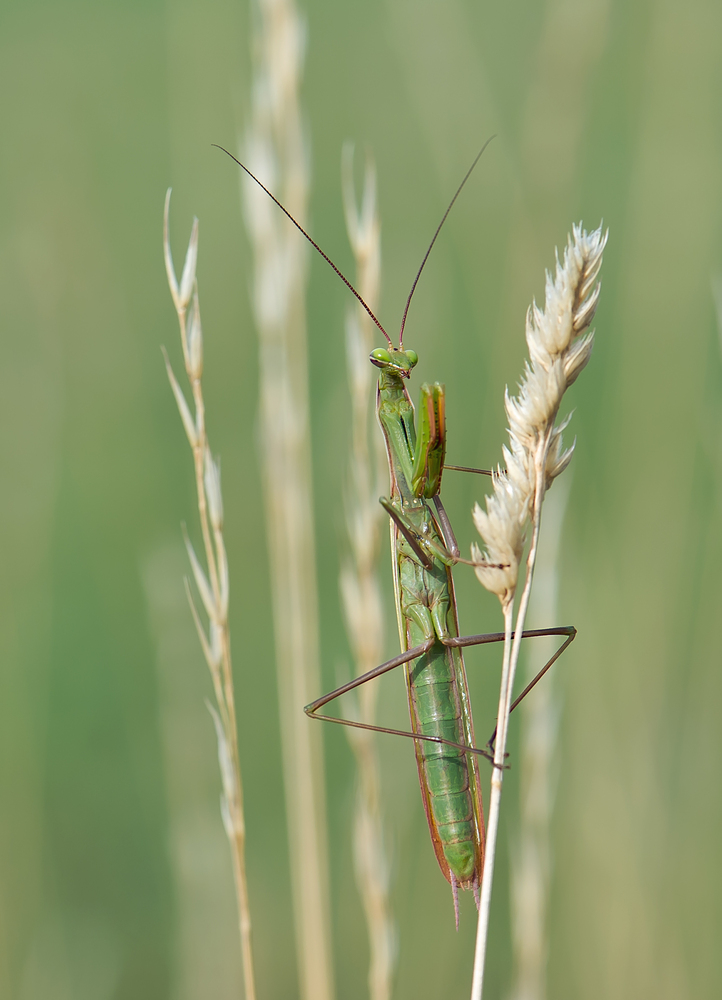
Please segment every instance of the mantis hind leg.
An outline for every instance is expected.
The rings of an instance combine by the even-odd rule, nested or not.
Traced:
[[[339,718],[319,713],[319,709],[343,695],[382,675],[427,653],[437,640],[450,647],[465,647],[503,641],[504,632],[457,637],[446,637],[440,640],[435,636],[431,636],[422,643],[406,651],[339,687],[304,707],[305,713],[311,718],[362,729],[445,745],[483,757],[493,763],[493,755],[489,750],[453,742],[443,738],[369,724],[350,719]],[[523,638],[547,636],[566,636],[565,640],[545,665],[514,702],[511,711],[515,708],[550,668],[576,636],[576,629],[571,625],[545,629],[527,630],[522,633]],[[492,746],[496,734],[495,730],[486,747]]]
[[[306,706],[303,711],[311,718],[335,723],[355,728],[401,736],[417,740],[446,745],[462,751],[479,755],[493,762],[493,758],[487,751],[451,741],[444,738],[363,723],[356,720],[340,718],[319,713],[319,709],[344,694],[359,687],[363,684],[384,674],[427,653],[438,639],[435,635],[420,644],[343,685]]]
[[[525,630],[522,634],[522,638],[546,637],[551,636],[566,636],[565,640],[547,662],[513,702],[509,711],[513,711],[536,685],[576,637],[577,631],[574,626],[562,626],[543,629]],[[465,647],[504,640],[504,633],[492,633],[473,636],[457,637],[441,640],[447,645],[457,647]],[[496,726],[487,744],[488,747],[493,747],[497,731]]]

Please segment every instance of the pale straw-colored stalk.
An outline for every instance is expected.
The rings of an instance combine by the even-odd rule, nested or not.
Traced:
[[[596,307],[600,287],[597,280],[607,236],[599,229],[589,234],[576,225],[566,247],[562,263],[558,259],[554,278],[547,273],[544,311],[534,303],[527,314],[526,337],[531,361],[526,364],[518,396],[504,395],[509,428],[510,448],[503,447],[505,471],[494,474],[494,494],[486,499],[486,512],[476,505],[473,518],[486,547],[484,552],[472,545],[472,560],[478,564],[476,573],[482,585],[499,596],[504,616],[505,636],[496,739],[471,998],[481,1000],[494,864],[508,726],[514,680],[538,548],[542,504],[546,490],[569,463],[574,448],[562,449],[562,432],[568,420],[554,426],[564,392],[573,383],[589,359],[593,344],[593,334],[589,329]],[[528,522],[532,527],[524,583],[515,622],[514,601]]]
[[[383,471],[383,451],[375,420],[373,367],[368,363],[376,328],[360,303],[349,307],[346,323],[347,366],[352,408],[352,441],[345,497],[345,510],[350,553],[341,570],[340,583],[346,626],[357,676],[381,663],[383,646],[383,615],[378,573],[381,528],[385,514],[378,502]],[[389,1000],[396,953],[396,936],[389,903],[389,871],[380,801],[380,773],[374,732],[348,727],[346,731],[357,762],[358,786],[354,824],[354,854],[356,879],[366,918],[369,941],[369,995],[372,1000]],[[356,286],[362,298],[376,313],[380,278],[380,225],[376,202],[376,177],[373,163],[367,162],[361,208],[356,205],[353,181],[353,149],[348,143],[343,150],[342,172],[346,225],[356,264]],[[378,685],[365,683],[358,691],[355,720],[374,725]]]
[[[513,838],[511,854],[511,923],[515,968],[511,1000],[545,1000],[548,945],[547,918],[552,863],[550,830],[555,788],[555,756],[559,714],[559,699],[554,690],[554,674],[552,671],[535,690],[533,697],[526,698],[517,711],[521,712],[519,762],[520,805],[518,833]],[[561,534],[570,481],[568,476],[550,495],[545,504],[545,531],[541,535],[535,574],[535,583],[529,605],[528,625],[533,628],[541,628],[557,620],[558,562]],[[535,639],[526,656],[526,683],[531,682],[552,656],[556,647],[555,638],[548,636]]]
[[[196,276],[198,244],[198,220],[194,220],[180,282],[176,278],[168,236],[169,190],[166,196],[164,218],[164,252],[168,282],[178,316],[185,369],[191,389],[193,413],[166,357],[166,370],[193,455],[199,516],[206,565],[204,569],[189,538],[185,540],[193,575],[208,621],[206,630],[186,579],[186,591],[203,652],[211,674],[217,706],[210,709],[216,729],[222,785],[221,808],[225,830],[230,844],[238,906],[240,939],[246,1000],[255,1000],[256,993],[251,940],[251,922],[245,862],[245,826],[241,775],[239,759],[228,616],[229,592],[229,573],[223,534],[223,508],[219,463],[212,457],[206,431],[205,408],[202,390],[203,343]]]
[[[321,691],[318,651],[318,633],[305,314],[307,249],[301,236],[262,189],[243,174],[242,190],[246,221],[254,257],[253,303],[259,340],[260,394],[260,442],[270,563],[284,781],[299,977],[299,994],[305,1000],[332,1000],[334,994],[329,914],[328,863],[321,729],[305,716],[302,708]],[[308,159],[299,101],[304,45],[304,26],[292,0],[258,0],[254,16],[254,70],[251,125],[241,157],[278,197],[301,226],[306,226],[308,191]]]

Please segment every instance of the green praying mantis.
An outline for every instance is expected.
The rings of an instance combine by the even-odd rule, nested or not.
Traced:
[[[379,500],[391,519],[392,565],[397,616],[402,653],[312,702],[304,710],[312,718],[413,739],[423,802],[437,861],[452,890],[458,926],[458,889],[472,890],[478,903],[484,856],[485,833],[478,757],[492,758],[494,732],[485,749],[477,748],[462,648],[504,640],[504,632],[460,636],[451,567],[464,561],[439,495],[444,469],[491,475],[483,470],[445,464],[446,435],[444,387],[438,383],[421,385],[418,424],[406,385],[419,359],[415,351],[403,348],[403,335],[410,303],[424,267],[445,220],[487,145],[488,140],[466,173],[437,228],[416,275],[405,306],[397,348],[365,301],[332,261],[267,188],[233,154],[227,153],[273,200],[350,289],[385,337],[388,346],[372,350],[369,362],[379,369],[376,410],[385,441],[390,475],[390,497]],[[388,728],[323,714],[319,711],[335,699],[400,666],[404,667],[412,731]],[[554,663],[577,634],[572,626],[523,631],[523,637],[560,636],[565,640],[512,705],[512,711]]]

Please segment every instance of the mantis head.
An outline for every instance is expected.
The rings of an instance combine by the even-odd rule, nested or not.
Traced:
[[[387,374],[392,374],[404,379],[409,379],[412,368],[418,363],[418,355],[412,350],[377,348],[370,353],[370,362]]]

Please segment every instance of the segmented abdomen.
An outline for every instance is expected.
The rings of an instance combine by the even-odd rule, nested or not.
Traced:
[[[428,793],[428,803],[445,858],[453,875],[462,886],[474,880],[477,859],[476,828],[466,754],[448,745],[419,741],[417,753]],[[430,652],[415,662],[409,673],[410,694],[416,715],[415,728],[423,735],[440,737],[458,744],[466,744],[453,653],[438,641]]]

